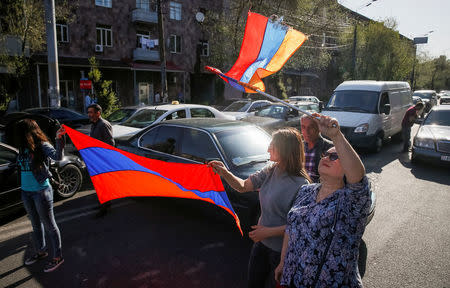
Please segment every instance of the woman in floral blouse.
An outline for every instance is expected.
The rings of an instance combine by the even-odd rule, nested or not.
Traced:
[[[370,185],[365,174],[365,169],[359,157],[340,131],[338,123],[335,119],[325,116],[320,116],[318,122],[321,132],[332,140],[335,147],[330,148],[319,163],[320,184],[304,185],[299,191],[292,207],[288,214],[288,220],[284,238],[280,263],[276,269],[275,274],[276,280],[286,287],[363,287],[357,265],[359,246],[364,230],[371,203],[370,192]]]

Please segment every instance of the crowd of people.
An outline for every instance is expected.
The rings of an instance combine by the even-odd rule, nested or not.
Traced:
[[[234,176],[221,161],[211,161],[207,164],[238,192],[259,191],[261,214],[257,225],[252,226],[248,236],[254,241],[248,265],[248,287],[276,287],[277,283],[283,287],[362,287],[358,266],[359,245],[364,231],[371,204],[371,187],[361,159],[341,132],[338,121],[325,115],[302,116],[300,132],[293,128],[284,128],[274,132],[268,151],[270,155],[270,164],[245,179]],[[55,150],[34,120],[20,120],[21,144],[17,161],[22,181],[22,199],[32,224],[35,253],[24,261],[26,265],[30,265],[48,256],[44,232],[48,233],[52,250],[52,258],[45,267],[45,272],[53,271],[64,262],[61,245],[61,237],[53,212],[53,195],[50,183],[49,159],[60,160],[63,154],[65,130],[61,128],[57,133]],[[92,123],[90,136],[114,146],[111,124],[101,117],[101,107],[94,103],[87,107],[88,115]],[[417,104],[408,111],[403,119],[405,147],[409,147],[408,141],[411,124],[421,112],[423,105]],[[98,213],[102,216],[106,213],[108,206],[102,204]]]

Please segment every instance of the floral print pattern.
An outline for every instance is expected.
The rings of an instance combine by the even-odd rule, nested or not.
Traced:
[[[288,223],[285,231],[289,236],[288,248],[285,259],[281,284],[287,286],[292,285],[296,287],[309,287],[313,284],[328,243],[332,236],[332,241],[317,282],[316,287],[363,287],[358,269],[358,262],[359,246],[364,230],[371,203],[370,183],[365,176],[361,182],[347,185],[316,204],[316,198],[321,184],[315,184],[305,185],[300,188],[293,206],[288,214]],[[330,235],[336,211],[338,213],[334,236]]]

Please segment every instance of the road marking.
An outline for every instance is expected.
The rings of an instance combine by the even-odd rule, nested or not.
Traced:
[[[27,217],[27,220],[15,223],[10,225],[6,225],[0,228],[0,242],[31,232],[32,228],[31,223]],[[99,205],[92,205],[79,209],[70,210],[56,214],[55,216],[57,224],[59,224],[76,219],[82,217],[91,215],[97,213],[97,209],[94,209]],[[128,205],[134,202],[127,200],[124,202],[112,205],[111,209],[113,209]],[[82,211],[86,212],[78,213]],[[72,216],[66,216],[70,214]]]

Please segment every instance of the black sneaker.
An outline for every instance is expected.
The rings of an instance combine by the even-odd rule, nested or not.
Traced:
[[[38,261],[47,257],[48,255],[48,253],[46,252],[39,252],[41,253],[37,253],[30,257],[26,259],[24,264],[27,266],[31,265]]]
[[[62,258],[57,259],[55,258],[48,262],[45,267],[44,270],[44,272],[51,272],[55,270],[64,262],[64,258],[60,257]]]

